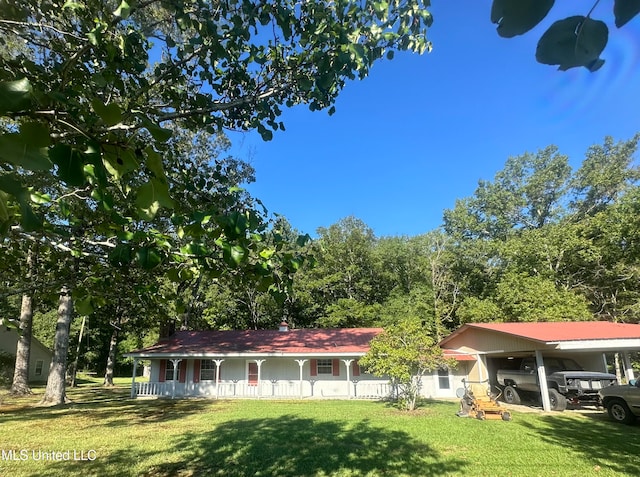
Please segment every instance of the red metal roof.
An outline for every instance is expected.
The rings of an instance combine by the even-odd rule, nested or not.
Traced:
[[[554,322],[510,323],[478,323],[465,325],[453,334],[459,334],[465,330],[476,328],[494,331],[528,339],[544,342],[556,342],[565,341],[588,340],[629,339],[640,338],[640,325],[634,324],[615,323],[603,321],[588,321],[584,322]],[[442,341],[445,342],[454,335],[450,335]]]
[[[369,349],[369,343],[377,335],[382,332],[382,328],[343,328],[339,329],[295,329],[287,331],[269,330],[223,331],[179,331],[167,338],[161,340],[155,345],[128,353],[133,355],[166,354],[179,355],[202,354],[214,354],[218,355],[242,353],[283,353],[287,354],[358,353],[366,353]]]

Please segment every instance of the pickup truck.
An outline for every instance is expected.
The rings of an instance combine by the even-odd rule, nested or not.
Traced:
[[[552,410],[562,411],[566,409],[568,400],[575,402],[591,401],[598,403],[598,391],[603,388],[617,383],[615,375],[608,373],[585,371],[572,359],[568,358],[546,357],[544,362],[550,401]],[[502,391],[503,400],[508,403],[519,404],[524,396],[537,394],[538,398],[540,391],[536,361],[533,357],[522,358],[518,369],[502,369],[497,371],[496,379]]]

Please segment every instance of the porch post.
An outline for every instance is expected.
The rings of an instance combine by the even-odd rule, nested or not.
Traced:
[[[258,396],[262,396],[261,389],[261,368],[262,364],[266,361],[265,359],[261,359],[261,360],[256,359],[255,361],[257,365],[258,369],[258,379],[257,377],[258,383]]]
[[[345,364],[346,368],[347,394],[350,399],[351,397],[350,374],[350,367],[351,363],[355,360],[351,359],[342,359],[342,360]]]
[[[627,351],[623,351],[625,352],[622,352],[623,362],[625,370],[625,375],[627,379],[627,382],[632,381],[630,380],[635,379],[634,374],[634,372],[630,362],[629,355]]]
[[[131,398],[136,398],[136,385],[135,380],[137,371],[138,359],[134,357],[133,364],[132,382],[131,387]]]
[[[539,383],[540,390],[543,408],[544,411],[548,412],[551,410],[551,406],[549,396],[549,392],[547,384],[546,373],[543,360],[542,353],[540,350],[536,350],[536,360]]]
[[[225,359],[217,359],[219,360],[214,360],[214,361],[216,365],[216,399],[220,398],[219,397],[219,387],[220,369],[221,365],[224,360]]]
[[[295,361],[298,363],[299,367],[299,392],[301,399],[303,396],[303,369],[304,363],[308,360],[304,359],[296,359]]]
[[[181,359],[170,359],[173,363],[173,371],[172,390],[172,394],[171,396],[173,400],[175,397],[175,384],[178,377],[178,369],[179,363],[183,360]]]

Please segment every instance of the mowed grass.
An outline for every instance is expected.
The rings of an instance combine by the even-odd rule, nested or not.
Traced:
[[[68,390],[73,403],[61,408],[43,408],[35,406],[42,392],[38,387],[36,396],[15,400],[0,390],[0,450],[4,451],[0,466],[0,476],[301,476],[477,476],[619,476],[640,475],[640,425],[624,426],[610,422],[604,414],[583,415],[573,412],[543,414],[514,412],[512,422],[486,421],[456,417],[457,403],[445,401],[428,402],[416,412],[406,414],[383,402],[349,401],[288,401],[246,400],[220,401],[200,399],[168,400],[130,400],[127,379],[113,389],[104,389],[94,380],[83,380],[78,388]],[[70,460],[37,460],[33,458],[52,452],[66,453]],[[25,460],[8,460],[9,449],[17,459],[27,456]]]

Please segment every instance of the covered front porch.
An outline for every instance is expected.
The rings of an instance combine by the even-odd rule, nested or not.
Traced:
[[[252,398],[334,398],[357,399],[383,399],[393,396],[394,390],[388,380],[375,377],[362,372],[355,358],[293,358],[270,357],[248,359],[243,357],[227,358],[168,357],[161,359],[151,359],[150,382],[136,382],[136,375],[140,360],[135,357],[131,391],[131,397],[171,397]]]

